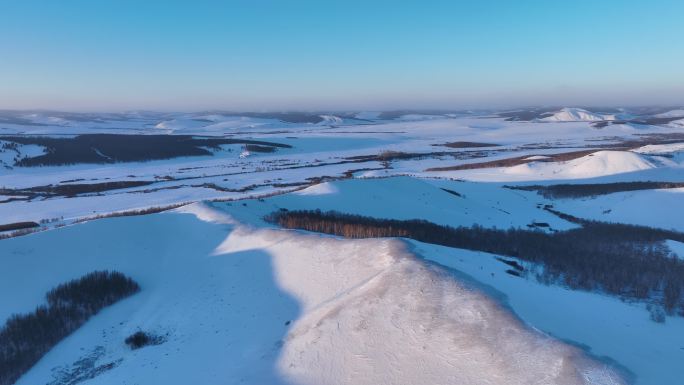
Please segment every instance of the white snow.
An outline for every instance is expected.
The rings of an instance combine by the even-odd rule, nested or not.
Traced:
[[[548,159],[551,157],[547,156],[540,155],[536,155],[534,156],[526,157],[525,160],[541,160]]]
[[[673,253],[675,257],[681,260],[684,260],[684,243],[676,241],[670,240],[666,240],[666,244],[671,251]]]
[[[341,124],[343,121],[343,119],[337,116],[333,115],[323,115],[319,116],[324,120],[321,122],[317,124],[321,125],[330,125]]]
[[[540,119],[541,121],[548,122],[563,122],[586,121],[590,122],[594,121],[615,120],[615,116],[613,115],[595,113],[579,108],[564,108],[550,116]]]
[[[22,117],[27,119],[35,123],[59,126],[71,126],[72,122],[66,119],[59,117],[52,116],[38,113],[29,114],[22,116]]]
[[[631,191],[580,199],[549,200],[535,193],[503,188],[506,183],[599,183],[641,180],[682,181],[683,144],[651,144],[632,151],[602,151],[567,162],[548,162],[550,154],[580,150],[676,131],[673,127],[615,124],[596,130],[589,122],[615,118],[579,109],[564,109],[545,121],[510,123],[487,112],[447,116],[412,114],[381,121],[379,111],[326,117],[320,125],[218,113],[130,113],[77,117],[42,113],[24,118],[43,124],[1,123],[0,133],[43,135],[101,133],[209,135],[289,143],[293,148],[241,157],[241,145],[226,145],[212,156],[178,158],[160,161],[25,168],[0,168],[0,188],[21,189],[60,183],[96,183],[133,180],[156,181],[152,185],[73,197],[53,197],[0,203],[0,224],[65,217],[48,228],[100,214],[181,203],[191,203],[173,212],[145,216],[104,219],[0,241],[0,321],[15,312],[28,312],[41,303],[47,289],[97,269],[118,269],[142,283],[142,292],[103,311],[61,343],[19,382],[23,384],[48,383],[59,369],[97,351],[97,364],[122,361],[117,367],[87,382],[91,384],[147,383],[354,384],[482,383],[597,384],[620,383],[613,371],[623,369],[627,379],[639,385],[675,384],[681,376],[684,318],[668,316],[665,325],[652,322],[643,306],[594,293],[572,291],[505,274],[506,266],[491,255],[391,239],[344,240],[292,231],[265,230],[264,216],[279,209],[333,210],[382,218],[421,219],[449,226],[525,227],[533,222],[546,222],[556,231],[577,227],[542,209],[546,204],[579,217],[684,231],[684,189]],[[427,173],[426,168],[483,162],[520,156],[532,162],[522,166]],[[139,328],[169,335],[167,343],[130,352],[121,341]],[[499,144],[493,148],[451,149],[440,145],[458,140]],[[382,162],[372,157],[388,150],[415,154],[412,158]],[[41,146],[18,146],[22,155],[37,156],[45,152]],[[193,204],[201,200],[257,198],[263,199]],[[666,244],[682,258],[683,244],[670,240]],[[13,161],[16,152],[0,153],[0,160]],[[300,189],[320,179],[326,182]]]
[[[632,151],[643,154],[656,155],[670,154],[676,152],[684,151],[684,143],[673,143],[669,144],[647,145],[633,150]]]
[[[481,283],[494,295],[504,296],[517,315],[536,328],[563,340],[586,346],[596,357],[602,357],[627,371],[630,382],[636,385],[678,384],[681,374],[681,361],[684,356],[683,348],[684,322],[683,317],[667,317],[666,323],[656,323],[650,320],[644,305],[631,303],[612,297],[554,286],[543,285],[532,279],[521,279],[503,272],[509,267],[487,254],[432,245],[411,241],[415,246],[415,252],[435,262],[456,269],[466,277]]]
[[[649,155],[657,157],[656,159],[665,166],[678,167],[684,165],[684,143],[669,143],[671,144],[647,145],[631,151],[637,152],[637,153]]]
[[[669,125],[675,127],[684,127],[684,119],[679,119],[670,122]]]
[[[83,357],[98,353],[97,366],[116,361],[117,366],[89,380],[88,384],[146,383],[163,381],[168,384],[206,383],[333,384],[497,383],[504,377],[507,384],[623,384],[614,368],[586,356],[581,350],[528,327],[507,309],[477,286],[414,256],[400,240],[342,240],[281,230],[251,230],[218,223],[207,207],[193,207],[208,223],[181,212],[108,219],[1,242],[2,267],[0,277],[3,318],[14,312],[31,310],[50,287],[96,269],[116,269],[132,277],[142,285],[142,292],[104,310],[48,353],[18,384],[45,383]],[[166,343],[131,351],[121,341],[138,329],[168,336]]]
[[[259,202],[251,203],[246,210],[239,209],[231,210],[242,221],[250,221],[249,216],[242,215],[244,210],[249,215],[265,215],[282,207],[293,210],[333,210],[341,212],[375,217],[405,220],[416,219],[425,219],[435,223],[453,226],[471,226],[475,224],[493,227],[525,227],[532,222],[545,222],[550,224],[552,228],[561,230],[577,227],[537,207],[535,201],[531,201],[517,192],[500,186],[442,180],[422,180],[406,177],[395,177],[378,179],[354,179],[316,185],[295,193],[270,198],[264,203]],[[459,197],[443,190],[442,187],[462,195]]]
[[[15,166],[15,159],[19,160],[23,158],[30,158],[38,156],[43,155],[46,151],[45,147],[37,145],[31,144],[20,144],[16,145],[16,149],[5,149],[1,148],[3,144],[9,143],[9,142],[0,140],[0,160],[0,166],[6,166],[10,167]]]
[[[684,118],[684,109],[674,109],[676,110],[671,110],[663,113],[657,114],[656,113],[655,117],[660,118],[675,118],[680,117]]]
[[[676,189],[644,190],[616,193],[598,196],[594,198],[581,200],[573,199],[555,201],[554,204],[560,211],[570,213],[579,217],[604,221],[634,224],[674,230],[684,232],[684,206],[682,202],[684,198],[684,188]]]
[[[599,151],[579,158],[565,162],[533,162],[510,167],[504,170],[505,173],[537,178],[541,179],[586,178],[645,170],[655,168],[654,164],[641,155],[626,151]]]
[[[295,192],[294,194],[307,196],[314,195],[319,195],[334,194],[339,191],[337,187],[332,183],[328,182],[323,182],[325,183],[320,183],[306,188],[302,190]]]

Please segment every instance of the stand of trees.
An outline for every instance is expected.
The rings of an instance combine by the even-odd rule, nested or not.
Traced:
[[[680,188],[684,187],[684,182],[670,182],[648,181],[636,181],[632,182],[623,182],[592,184],[567,184],[545,185],[511,186],[504,186],[511,189],[530,191],[535,191],[539,194],[547,198],[578,198],[609,194],[617,192],[622,192],[653,189],[663,189]]]
[[[77,329],[103,308],[139,291],[139,285],[131,279],[118,272],[106,271],[97,271],[56,287],[46,294],[47,305],[42,305],[30,314],[13,315],[0,330],[0,385],[10,385],[17,381],[21,375],[27,371],[45,354],[60,341]]]
[[[214,153],[207,148],[216,149],[225,144],[232,144],[253,145],[276,148],[290,148],[290,145],[265,141],[227,138],[199,137],[188,135],[131,135],[109,134],[83,134],[72,138],[37,136],[30,135],[24,136],[0,136],[0,140],[23,145],[33,144],[45,147],[46,153],[33,157],[26,157],[17,161],[15,165],[25,167],[70,165],[82,163],[99,164],[122,162],[134,162],[164,159],[170,159],[183,156],[210,156]]]
[[[18,222],[0,225],[0,232],[17,230],[28,229],[37,227],[41,226],[38,223],[34,222],[30,222],[26,221],[28,222]]]
[[[99,193],[113,190],[145,186],[154,183],[154,181],[114,181],[112,182],[107,182],[87,184],[75,184],[77,183],[37,186],[21,189],[10,189],[0,188],[0,195],[16,195],[28,197],[30,199],[40,196],[60,196],[73,197],[80,194],[93,193]]]
[[[457,228],[435,224],[424,220],[398,220],[382,219],[332,212],[316,211],[282,211],[271,214],[266,219],[283,227],[319,232],[353,238],[392,237],[403,237],[445,246],[480,251],[517,258],[543,266],[535,275],[541,282],[562,284],[574,289],[598,290],[627,299],[652,301],[661,305],[670,314],[679,313],[684,316],[684,261],[672,257],[663,241],[668,239],[684,241],[684,234],[670,231],[638,226],[589,221],[583,221],[581,228],[555,233],[513,228],[506,230],[477,226]]]

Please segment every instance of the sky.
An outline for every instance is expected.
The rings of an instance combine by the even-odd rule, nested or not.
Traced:
[[[463,108],[532,105],[684,105],[684,0],[453,0],[449,1],[263,0],[227,1],[193,0],[0,0],[0,109],[56,109],[76,111],[164,110],[315,110]]]

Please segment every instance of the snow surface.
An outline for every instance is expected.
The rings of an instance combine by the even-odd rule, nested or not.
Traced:
[[[547,179],[569,179],[588,178],[650,169],[656,167],[653,163],[641,155],[626,151],[599,151],[579,158],[565,162],[532,162],[510,167],[504,170],[505,173],[523,176],[530,178]]]
[[[16,149],[4,149],[0,148],[0,167],[11,167],[15,166],[15,159],[19,160],[25,158],[30,158],[38,156],[43,155],[46,151],[45,147],[37,145],[29,144],[20,144],[16,146]],[[0,146],[9,142],[0,140]]]
[[[548,159],[551,157],[547,156],[540,155],[536,155],[534,156],[526,157],[525,160],[541,160]]]
[[[632,150],[633,151],[642,154],[661,156],[666,156],[668,159],[661,160],[663,163],[676,166],[684,163],[684,143],[670,143],[672,144],[648,145]]]
[[[673,178],[679,180],[679,173],[671,168],[678,165],[678,159],[653,158],[644,154],[628,151],[603,151],[595,152],[573,160],[558,162],[550,162],[543,159],[508,167],[476,169],[451,171],[428,172],[432,175],[447,178],[455,178],[483,182],[518,182],[531,181],[545,183],[556,180],[588,180],[594,178],[593,183],[600,183],[598,178],[609,179],[648,180],[652,178],[669,180]],[[498,156],[499,159],[507,158],[511,156]],[[435,167],[441,163],[435,162]],[[622,173],[626,178],[620,177]]]
[[[547,222],[554,229],[563,230],[576,227],[576,225],[563,220],[537,207],[538,199],[530,199],[516,191],[504,188],[499,185],[477,184],[444,180],[422,180],[406,177],[395,177],[378,179],[354,179],[327,183],[307,188],[296,193],[269,198],[264,204],[249,206],[249,215],[256,213],[265,215],[280,208],[295,210],[336,210],[341,212],[368,216],[403,220],[424,219],[435,223],[453,226],[471,226],[476,224],[492,227],[524,227],[533,222]],[[441,189],[442,188],[461,194],[461,198]],[[249,217],[239,216],[241,220],[249,220]],[[241,213],[234,213],[237,217]]]
[[[676,189],[644,190],[626,192],[622,192],[599,196],[587,199],[558,200],[553,203],[559,211],[571,213],[579,217],[604,221],[634,224],[674,230],[684,232],[684,188]]]
[[[670,240],[666,240],[666,244],[676,258],[683,260],[684,260],[684,243],[676,241]]]
[[[492,384],[505,378],[506,384],[623,384],[615,368],[586,356],[581,350],[528,327],[506,308],[476,285],[413,255],[402,241],[388,239],[368,240],[344,240],[283,230],[258,230],[227,225],[223,213],[210,214],[208,206],[196,205],[177,213],[107,219],[0,242],[3,268],[0,273],[3,319],[11,312],[26,311],[41,302],[41,297],[48,288],[96,269],[118,269],[141,283],[142,292],[107,308],[48,353],[18,384],[48,383],[60,369],[66,369],[85,356],[94,356],[98,365],[115,362],[115,367],[89,380],[87,384],[105,384],[162,382],[172,384],[202,383],[389,384],[440,383]],[[164,344],[130,351],[122,340],[138,329],[167,336]]]
[[[311,186],[299,191],[294,193],[294,194],[303,196],[320,195],[334,194],[338,192],[337,187],[333,183],[329,182],[324,182]]]
[[[94,356],[98,364],[119,363],[116,368],[85,383],[92,384],[149,383],[254,383],[261,384],[412,383],[621,383],[615,373],[639,385],[675,384],[681,377],[683,318],[668,317],[664,325],[651,322],[643,306],[596,294],[543,285],[504,273],[507,266],[488,254],[389,239],[354,241],[273,229],[261,218],[278,209],[334,210],[383,218],[421,219],[452,226],[525,227],[533,222],[545,222],[558,231],[577,227],[543,210],[545,204],[579,217],[645,225],[684,231],[683,189],[633,191],[580,199],[549,200],[533,192],[507,189],[504,184],[600,183],[642,180],[683,182],[684,149],[680,143],[652,144],[630,151],[604,151],[566,162],[545,162],[549,155],[647,138],[649,134],[677,134],[677,127],[615,124],[596,130],[590,122],[612,117],[565,108],[555,121],[509,122],[490,112],[436,115],[410,114],[397,119],[379,120],[379,112],[333,115],[318,125],[219,113],[132,113],[87,115],[39,112],[0,122],[1,134],[62,135],[101,133],[206,135],[273,141],[294,147],[240,158],[241,146],[224,146],[213,155],[145,162],[49,167],[0,167],[0,188],[23,189],[51,184],[155,181],[150,185],[71,197],[50,197],[0,203],[0,224],[58,218],[45,232],[0,241],[0,319],[36,308],[49,288],[97,269],[118,269],[142,283],[142,292],[107,309],[62,342],[19,382],[23,384],[45,383],[83,357]],[[72,225],[75,221],[106,213],[207,200],[244,200],[187,205],[173,212],[137,217],[103,219]],[[425,169],[517,157],[535,160],[523,166],[428,173]],[[130,351],[121,341],[139,328],[167,336],[165,344]],[[442,145],[455,141],[488,142],[497,147],[454,149]],[[373,157],[389,150],[414,155],[384,162]],[[45,149],[20,145],[21,154],[39,156]],[[669,240],[666,244],[680,257],[681,244]]]
[[[672,121],[669,124],[670,126],[677,127],[677,128],[684,127],[684,119],[680,119]]]
[[[680,317],[667,317],[666,323],[656,323],[650,320],[644,305],[625,302],[610,296],[572,290],[556,286],[546,286],[534,281],[511,276],[503,271],[508,267],[487,254],[432,245],[411,241],[415,246],[414,251],[428,259],[454,269],[494,290],[494,293],[503,293],[508,303],[517,315],[536,328],[564,341],[585,347],[594,355],[626,371],[628,381],[640,385],[674,384],[679,382],[681,374],[681,363],[684,357],[684,320]]]
[[[676,110],[671,110],[663,113],[657,114],[656,113],[655,117],[660,118],[672,118],[683,117],[684,119],[684,109],[674,109]]]
[[[548,122],[564,122],[585,121],[589,122],[609,120],[615,120],[615,116],[613,115],[595,113],[579,108],[564,108],[550,116],[540,119],[541,121]]]

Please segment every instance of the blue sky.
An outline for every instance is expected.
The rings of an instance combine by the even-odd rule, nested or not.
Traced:
[[[63,0],[0,0],[0,108],[40,108],[78,110],[113,110],[136,109],[175,110],[227,109],[231,110],[447,108],[548,104],[617,105],[650,104],[684,104],[684,2],[679,0],[586,0],[354,1],[283,1]]]

